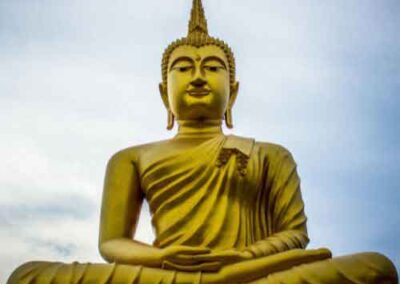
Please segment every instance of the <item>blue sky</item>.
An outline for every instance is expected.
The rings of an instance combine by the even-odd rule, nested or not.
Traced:
[[[2,248],[0,259],[1,283],[18,264],[32,259],[73,261],[101,261],[97,251],[98,218],[105,165],[112,153],[128,146],[170,137],[175,133],[165,131],[166,115],[158,94],[161,53],[170,41],[185,35],[191,1],[185,0],[157,1],[102,1],[0,0],[0,152],[2,159],[0,167],[0,241]],[[210,33],[227,41],[235,52],[241,89],[234,111],[234,133],[284,145],[295,157],[301,177],[312,247],[330,247],[336,255],[367,251],[378,251],[388,255],[400,269],[400,185],[398,169],[400,162],[400,34],[400,4],[397,0],[277,1],[204,0]],[[152,242],[150,217],[145,206],[139,226],[138,239]]]

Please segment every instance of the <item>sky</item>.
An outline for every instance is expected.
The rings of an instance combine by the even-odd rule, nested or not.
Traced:
[[[191,0],[149,1],[127,0],[106,1],[102,0],[0,0],[0,177],[0,282],[4,283],[14,268],[28,260],[103,262],[97,250],[100,205],[105,166],[112,154],[125,147],[173,137],[177,129],[169,132],[165,129],[167,116],[158,93],[158,84],[161,78],[160,63],[163,50],[172,40],[186,35]],[[400,2],[396,0],[277,1],[267,0],[204,0],[210,34],[226,40],[235,52],[240,92],[233,113],[235,134],[281,144],[291,151],[298,165],[311,242],[308,248],[329,247],[335,255],[351,254],[364,251],[375,251],[386,254],[400,270],[400,185],[398,167],[400,163],[400,33]],[[135,238],[151,244],[153,237],[148,206],[144,206]]]

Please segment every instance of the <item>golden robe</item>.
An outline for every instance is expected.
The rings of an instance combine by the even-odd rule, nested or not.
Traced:
[[[146,145],[139,149],[132,148],[124,151],[134,151],[140,154],[132,155],[132,164],[140,178],[141,189],[149,203],[156,235],[154,246],[162,248],[173,245],[183,245],[201,247],[208,247],[215,251],[230,249],[249,250],[255,258],[248,261],[254,266],[254,271],[245,275],[240,274],[242,263],[233,264],[223,268],[225,275],[221,283],[237,283],[238,278],[242,282],[269,283],[397,283],[397,273],[392,263],[384,256],[374,253],[367,253],[335,258],[323,259],[311,250],[303,250],[308,242],[306,226],[306,219],[295,162],[289,152],[281,146],[267,143],[257,143],[252,139],[220,134],[192,148],[175,151],[157,151],[157,159],[142,159],[141,153],[151,156],[152,144]],[[40,262],[30,262],[18,268],[10,278],[9,284],[20,283],[122,283],[204,283],[208,273],[191,273],[145,267],[116,264],[71,264]]]

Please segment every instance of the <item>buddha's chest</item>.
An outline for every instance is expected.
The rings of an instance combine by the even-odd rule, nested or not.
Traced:
[[[191,206],[196,206],[200,201],[209,200],[212,202],[225,202],[251,208],[255,203],[263,188],[262,167],[259,163],[257,157],[253,157],[247,161],[245,165],[238,155],[233,154],[226,158],[226,161],[221,165],[218,160],[219,156],[218,153],[203,152],[183,151],[184,152],[174,154],[161,159],[144,169],[140,177],[141,185],[143,191],[153,213],[166,206],[170,209],[173,207],[179,208],[183,204]]]
[[[247,243],[249,230],[245,230],[244,227],[258,226],[259,219],[257,214],[263,206],[263,189],[262,179],[253,161],[249,161],[246,175],[240,175],[237,168],[238,164],[236,157],[232,156],[223,167],[218,167],[214,160],[207,163],[202,163],[200,158],[196,159],[191,159],[192,163],[183,167],[179,158],[172,163],[181,165],[172,169],[167,160],[165,165],[161,165],[151,173],[143,177],[146,195],[152,215],[152,222],[156,232],[158,246],[164,246],[174,244],[197,245],[208,245],[212,247],[218,247],[222,246],[233,247],[236,237],[240,236],[241,242]]]

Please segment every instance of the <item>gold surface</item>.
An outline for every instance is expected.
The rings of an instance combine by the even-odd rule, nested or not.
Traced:
[[[171,129],[175,120],[178,124],[178,133],[173,139],[132,147],[116,153],[109,161],[105,179],[100,226],[99,249],[102,256],[109,264],[69,264],[45,262],[31,262],[19,267],[9,279],[9,283],[243,283],[251,282],[256,283],[397,283],[397,276],[393,264],[385,257],[376,253],[367,253],[335,258],[328,249],[305,250],[308,240],[303,202],[295,163],[290,152],[283,147],[275,144],[258,142],[253,139],[223,134],[221,124],[224,119],[228,127],[232,127],[232,110],[238,91],[239,84],[234,79],[234,67],[233,54],[219,41],[209,37],[201,1],[194,0],[188,37],[167,51],[163,63],[163,81],[160,85],[161,96],[168,113],[168,128]],[[144,198],[149,202],[156,238],[152,246],[134,240],[135,230]]]

